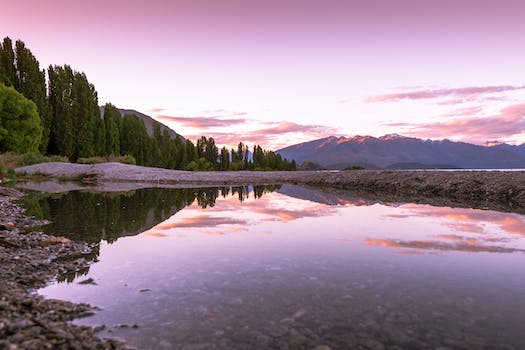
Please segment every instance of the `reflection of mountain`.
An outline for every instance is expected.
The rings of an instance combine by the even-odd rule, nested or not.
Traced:
[[[331,205],[352,205],[356,206],[365,205],[371,205],[379,203],[386,204],[378,200],[364,199],[366,198],[352,196],[344,193],[332,193],[320,190],[291,185],[283,185],[277,192],[287,196],[322,204]]]
[[[242,202],[252,191],[255,198],[261,197],[264,193],[273,191],[280,186],[240,186],[242,187],[166,189],[143,189],[122,193],[99,193],[80,191],[52,195],[39,193],[31,193],[23,198],[29,214],[52,222],[43,228],[46,232],[88,242],[95,243],[105,240],[111,243],[123,236],[132,236],[145,231],[164,221],[182,209],[196,201],[201,208],[213,207],[217,198],[221,196],[227,197],[228,195],[237,196]]]

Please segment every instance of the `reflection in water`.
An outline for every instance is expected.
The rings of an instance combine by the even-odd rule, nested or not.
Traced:
[[[75,191],[59,194],[49,194],[33,192],[23,198],[25,206],[28,210],[28,214],[41,219],[47,219],[52,222],[43,228],[46,232],[92,243],[98,243],[103,240],[113,244],[119,237],[132,236],[145,231],[170,217],[177,212],[195,202],[201,209],[213,208],[218,197],[226,198],[230,195],[236,197],[241,201],[249,198],[251,192],[256,199],[279,188],[275,186],[247,186],[212,188],[167,189],[141,189],[123,193],[109,193],[105,194],[83,191]],[[210,221],[209,225],[215,224]]]
[[[481,210],[442,208],[409,204],[383,204],[284,185],[279,190],[259,188],[250,192],[247,187],[232,192],[223,189],[203,190],[144,190],[133,195],[120,195],[119,214],[97,213],[106,222],[97,227],[96,243],[107,233],[109,218],[125,229],[100,245],[100,261],[92,265],[88,275],[97,285],[55,284],[40,291],[45,296],[89,303],[104,308],[93,317],[80,320],[84,324],[107,324],[108,330],[104,335],[123,337],[138,348],[159,349],[209,348],[222,349],[308,348],[357,349],[523,349],[525,345],[522,322],[525,317],[525,251],[524,216]],[[61,219],[58,212],[65,207],[76,220],[85,216],[73,210],[89,210],[87,205],[72,202],[60,209],[48,203],[53,200],[40,200],[42,213]],[[105,195],[93,195],[91,205],[96,206]],[[121,202],[142,193],[135,204]],[[130,229],[125,220],[139,221]],[[118,327],[137,323],[138,329]],[[130,208],[136,212],[133,216],[125,212]],[[73,230],[74,224],[67,222],[68,230]],[[143,232],[132,237],[114,238]],[[113,206],[100,204],[106,210]]]

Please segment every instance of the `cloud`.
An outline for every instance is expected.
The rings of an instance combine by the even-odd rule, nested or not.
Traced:
[[[297,133],[301,133],[318,135],[319,134],[325,135],[331,133],[336,132],[336,129],[329,127],[321,125],[305,125],[299,124],[292,122],[283,121],[278,123],[270,123],[274,125],[273,127],[256,130],[255,129],[254,133],[261,134],[267,134],[274,135],[278,134]]]
[[[171,122],[181,124],[186,127],[199,128],[203,129],[217,127],[229,127],[235,125],[243,124],[247,122],[247,119],[243,118],[232,118],[226,119],[219,117],[207,117],[203,116],[191,117],[183,117],[163,115],[157,115],[155,119],[167,122]]]
[[[267,127],[246,131],[227,132],[208,130],[202,133],[214,138],[217,144],[231,145],[232,146],[236,145],[241,141],[247,144],[259,144],[266,148],[269,144],[275,149],[288,145],[290,143],[285,138],[300,134],[300,139],[309,138],[314,139],[324,137],[331,135],[337,134],[337,130],[328,126],[318,125],[304,125],[286,121],[276,122],[261,123]],[[198,139],[202,134],[195,134],[193,135],[185,135],[190,139]],[[295,139],[291,142],[297,142]]]
[[[496,115],[485,117],[470,117],[450,119],[442,122],[424,123],[419,124],[415,123],[389,123],[384,125],[392,127],[403,128],[403,134],[410,136],[428,138],[457,138],[482,143],[488,140],[494,140],[502,138],[507,138],[525,132],[525,103],[505,107]]]
[[[154,108],[146,110],[147,113],[158,113],[162,112],[166,110],[165,108]]]
[[[442,115],[442,117],[452,117],[467,116],[471,116],[476,115],[483,111],[483,107],[481,106],[474,106],[470,107],[460,108],[447,113]]]
[[[242,111],[229,110],[221,108],[219,109],[211,109],[205,110],[197,114],[214,115],[221,115],[240,116],[246,115],[249,113]]]
[[[365,97],[364,102],[369,103],[395,101],[408,99],[412,100],[425,99],[430,99],[446,97],[457,97],[453,100],[448,100],[449,102],[458,103],[462,103],[456,98],[468,98],[477,97],[484,94],[498,93],[516,90],[525,89],[525,86],[516,86],[505,85],[501,86],[468,87],[445,89],[422,89],[399,93],[384,94]]]

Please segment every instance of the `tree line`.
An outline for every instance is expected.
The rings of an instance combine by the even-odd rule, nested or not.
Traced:
[[[154,121],[153,132],[149,134],[143,120],[133,114],[122,114],[115,106],[109,103],[104,106],[101,113],[96,89],[88,80],[84,73],[75,71],[68,65],[61,66],[50,65],[47,70],[41,69],[38,61],[22,41],[18,40],[14,45],[9,37],[5,37],[0,45],[0,152],[11,151],[20,153],[27,152],[39,152],[45,155],[56,155],[65,156],[72,161],[77,161],[81,158],[112,156],[132,156],[136,164],[173,169],[198,170],[296,170],[295,161],[289,162],[273,151],[263,150],[258,144],[251,150],[241,141],[236,149],[218,148],[213,138],[202,136],[196,143],[178,136],[172,137],[166,128],[162,128],[160,123]]]

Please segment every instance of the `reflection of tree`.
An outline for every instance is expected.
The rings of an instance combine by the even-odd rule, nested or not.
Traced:
[[[102,240],[112,243],[122,236],[131,236],[147,230],[167,219],[177,212],[196,201],[198,205],[204,209],[208,207],[213,207],[219,196],[237,195],[242,202],[250,193],[250,187],[246,186],[239,187],[170,189],[142,189],[124,193],[98,193],[82,191],[73,191],[65,194],[51,195],[33,192],[24,197],[24,204],[29,214],[40,219],[48,219],[52,223],[43,228],[46,232],[92,243],[98,243]],[[265,193],[272,192],[281,186],[253,186],[254,198],[259,198]]]

